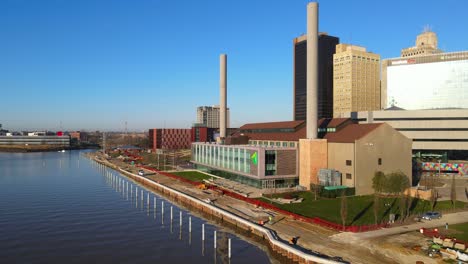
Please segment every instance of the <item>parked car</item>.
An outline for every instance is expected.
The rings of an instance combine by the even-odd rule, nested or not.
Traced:
[[[143,170],[139,170],[138,173],[138,175],[143,176],[144,176],[144,171]]]
[[[437,212],[426,212],[422,217],[422,219],[426,220],[439,219],[442,217],[441,213]]]

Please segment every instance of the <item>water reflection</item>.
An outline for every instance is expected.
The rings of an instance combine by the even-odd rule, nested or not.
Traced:
[[[201,256],[204,257],[208,253],[213,254],[213,263],[231,263],[228,254],[228,237],[227,233],[220,231],[219,234],[219,240],[215,237],[216,232],[211,225],[209,233],[213,234],[213,236],[206,237],[213,243],[209,243],[210,247],[206,247],[205,242],[205,224],[202,224],[201,239]],[[164,222],[165,218],[164,214],[165,208],[165,203],[164,199],[149,191],[144,187],[135,182],[135,203],[134,207],[141,211],[144,209],[144,191],[146,191],[146,214],[149,218],[152,210],[153,220],[157,219],[157,207],[158,197],[161,201],[161,229],[164,229]],[[101,165],[102,166],[98,166],[99,170],[106,179],[105,182],[115,190],[121,192],[123,200],[129,201],[131,204],[133,201],[133,181],[120,174]],[[184,217],[183,210],[176,207],[179,211],[179,228],[178,241],[184,241],[183,236],[184,228],[183,219]],[[189,214],[185,214],[188,221],[186,232],[188,232],[187,238],[189,247],[192,245],[192,218]],[[170,234],[173,234],[173,215],[174,211],[172,205],[170,205]],[[151,197],[153,197],[153,205],[151,205]],[[140,208],[138,204],[139,200],[141,203]],[[139,195],[141,199],[137,199]]]

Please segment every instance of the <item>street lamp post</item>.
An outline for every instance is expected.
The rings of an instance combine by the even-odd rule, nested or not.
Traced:
[[[438,163],[438,176],[440,180],[441,168],[441,161],[439,158]]]

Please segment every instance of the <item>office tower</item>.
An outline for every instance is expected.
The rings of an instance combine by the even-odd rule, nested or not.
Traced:
[[[220,107],[218,106],[199,106],[201,107],[197,107],[197,122],[195,123],[204,124],[206,127],[211,128],[220,128]],[[228,107],[226,112],[227,118],[226,119],[227,128],[231,127],[230,126],[230,112]]]
[[[401,50],[401,57],[410,57],[417,56],[435,54],[443,52],[437,48],[438,40],[436,33],[431,31],[427,29],[425,29],[425,31],[416,37],[416,45],[413,47],[406,48]]]
[[[336,46],[336,52],[333,57],[334,61],[334,84],[333,117],[340,117],[347,112],[380,110],[380,55],[369,52],[363,47],[345,44],[340,44]]]
[[[468,108],[468,51],[450,52],[444,53],[437,49],[437,37],[435,33],[430,31],[426,31],[417,36],[416,46],[402,50],[400,58],[395,58],[383,60],[382,65],[382,91],[381,102],[382,108],[388,108],[394,106],[408,110],[434,109],[455,108]]]
[[[331,118],[333,114],[333,54],[335,53],[336,45],[339,44],[339,38],[337,37],[327,35],[327,33],[319,33],[318,44],[318,100],[318,118]],[[294,120],[306,120],[306,110],[307,98],[306,86],[307,78],[306,79],[307,64],[306,60],[307,54],[307,35],[303,35],[293,39],[294,49],[294,63],[293,61],[294,72],[293,76],[294,80]]]

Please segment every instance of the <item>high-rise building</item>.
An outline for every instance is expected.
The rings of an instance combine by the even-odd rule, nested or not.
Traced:
[[[201,106],[197,108],[197,123],[202,124],[209,128],[220,128],[220,107],[218,106]],[[230,126],[230,112],[228,107],[227,110],[227,119],[226,121],[228,129]]]
[[[318,92],[318,118],[330,118],[333,114],[333,56],[336,46],[339,42],[339,37],[330,36],[325,33],[319,33],[318,50],[319,71],[318,74],[319,81]],[[293,39],[294,49],[294,63],[293,61],[294,72],[293,76],[294,80],[294,120],[306,120],[306,107],[307,99],[306,85],[307,77],[306,79],[307,64],[306,60],[307,54],[307,35],[303,35]]]
[[[413,47],[406,48],[401,50],[401,57],[410,57],[417,56],[435,54],[443,52],[437,48],[438,41],[437,36],[435,33],[427,29],[424,32],[417,36],[416,41],[416,45]]]
[[[408,110],[432,109],[455,108],[468,108],[468,51],[444,53],[437,48],[437,37],[435,33],[428,30],[417,36],[416,46],[402,50],[400,58],[395,58],[383,60],[382,65],[382,91],[381,102],[382,108],[388,108],[394,106]]]
[[[369,52],[363,47],[345,44],[338,44],[336,47],[336,52],[333,57],[334,61],[333,71],[334,75],[333,110],[333,117],[342,117],[345,113],[355,111],[370,111],[380,109],[380,55]]]
[[[382,107],[386,108],[394,106],[408,110],[460,108],[468,108],[468,51],[461,52],[443,53],[406,58],[398,58],[383,60],[382,65]]]

